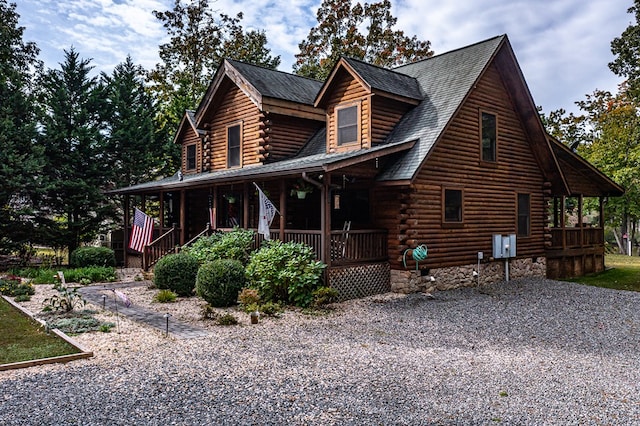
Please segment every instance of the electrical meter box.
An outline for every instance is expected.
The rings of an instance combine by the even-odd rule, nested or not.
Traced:
[[[516,257],[516,234],[505,235],[497,234],[493,234],[493,258],[496,259],[509,258]]]

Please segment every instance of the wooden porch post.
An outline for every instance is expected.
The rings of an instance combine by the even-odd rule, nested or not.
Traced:
[[[600,228],[602,228],[604,234],[604,224],[605,226],[604,219],[604,197],[600,196],[599,199],[599,224]]]
[[[286,202],[287,198],[285,180],[283,177],[280,181],[280,190],[279,188],[280,196],[279,204],[280,210],[280,224],[279,231],[280,235],[279,237],[280,241],[284,242],[285,237],[286,217]]]
[[[578,224],[580,231],[580,246],[583,247],[585,246],[584,238],[583,209],[583,196],[581,193],[579,197],[578,216]]]
[[[164,221],[165,214],[164,213],[164,192],[162,191],[160,192],[159,201],[160,205],[159,212],[160,217],[159,220],[160,232],[161,236],[164,233],[163,230],[165,226]]]
[[[331,255],[330,251],[331,237],[331,190],[330,192],[331,184],[331,175],[326,172],[323,182],[323,189],[321,195],[321,244],[322,250],[321,261],[325,263],[329,268],[331,265]]]
[[[129,243],[129,219],[130,197],[128,194],[124,196],[124,212],[123,217],[124,217],[123,240],[123,251],[124,267],[127,268],[129,267],[127,252]]]
[[[553,204],[554,229],[559,227],[559,214],[558,207],[559,209],[558,201],[558,197],[554,197]]]
[[[214,214],[214,220],[217,222],[218,201],[218,187],[214,185],[213,190],[213,195],[212,206]],[[210,229],[217,229],[217,223],[212,223],[210,223]]]
[[[560,208],[561,209],[560,214],[560,225],[562,229],[562,248],[566,250],[566,233],[565,214],[564,214],[566,207],[566,197],[563,195],[561,199]]]
[[[180,194],[180,245],[182,246],[186,240],[186,191],[181,189]]]
[[[249,189],[248,185],[245,181],[243,184],[243,228],[248,230],[249,226]]]

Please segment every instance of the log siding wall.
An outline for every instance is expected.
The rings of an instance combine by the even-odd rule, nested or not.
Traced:
[[[379,206],[388,206],[377,213],[376,221],[381,225],[390,225],[389,230],[396,229],[397,233],[390,232],[389,250],[393,269],[402,269],[402,255],[405,249],[420,244],[427,244],[429,251],[424,267],[433,268],[470,264],[477,262],[477,252],[483,251],[487,260],[492,251],[492,234],[517,233],[517,193],[531,194],[531,236],[518,238],[517,257],[544,256],[544,229],[547,220],[546,201],[543,194],[544,178],[537,164],[518,116],[496,69],[492,66],[486,73],[452,122],[445,135],[434,148],[430,156],[412,184],[400,191],[396,188],[382,189],[375,199]],[[494,112],[498,117],[497,162],[491,165],[481,161],[479,130],[479,110]],[[452,228],[442,222],[443,187],[463,188],[463,224]]]
[[[202,153],[203,155],[202,143],[200,137],[189,127],[187,131],[183,131],[181,138],[181,169],[183,174],[191,174],[198,173],[202,171]],[[187,146],[192,145],[195,144],[196,148],[196,165],[195,169],[187,170]]]
[[[214,171],[227,168],[227,127],[241,123],[241,164],[245,166],[261,162],[264,158],[259,148],[265,144],[261,133],[261,121],[264,117],[254,103],[236,86],[232,86],[221,99],[215,116],[209,127],[208,134],[210,138],[210,170]]]
[[[337,152],[370,147],[370,131],[369,122],[371,98],[366,90],[355,78],[343,70],[340,75],[335,77],[335,85],[330,95],[327,100],[327,152]],[[360,118],[359,133],[359,143],[342,146],[337,146],[337,115],[336,108],[350,105],[359,105]]]
[[[272,161],[294,156],[317,130],[322,126],[321,122],[284,116],[280,115],[271,114],[268,121],[273,122],[270,126],[264,125],[265,133],[265,137],[268,137],[268,146],[265,150],[268,154],[268,160]]]

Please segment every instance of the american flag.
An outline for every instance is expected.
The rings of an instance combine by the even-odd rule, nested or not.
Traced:
[[[216,213],[215,209],[213,205],[213,197],[209,195],[209,202],[208,206],[209,220],[210,229],[216,229]]]
[[[136,208],[135,211],[129,247],[135,251],[142,252],[145,245],[149,244],[152,240],[153,222],[152,218]]]
[[[258,233],[263,235],[266,241],[270,239],[270,232],[269,228],[274,217],[276,213],[279,213],[273,204],[262,191],[255,182],[254,182],[259,194],[259,214]]]

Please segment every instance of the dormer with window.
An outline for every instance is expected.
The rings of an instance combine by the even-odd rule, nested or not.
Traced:
[[[412,77],[352,59],[343,57],[338,62],[325,82],[315,102],[315,106],[326,110],[326,124],[327,132],[326,149],[327,153],[366,149],[382,143],[401,118],[423,99],[417,80]]]
[[[180,124],[173,142],[181,145],[181,157],[182,161],[181,168],[181,172],[185,175],[202,172],[203,170],[203,138],[205,134],[203,131],[196,128],[192,111],[187,111]]]

